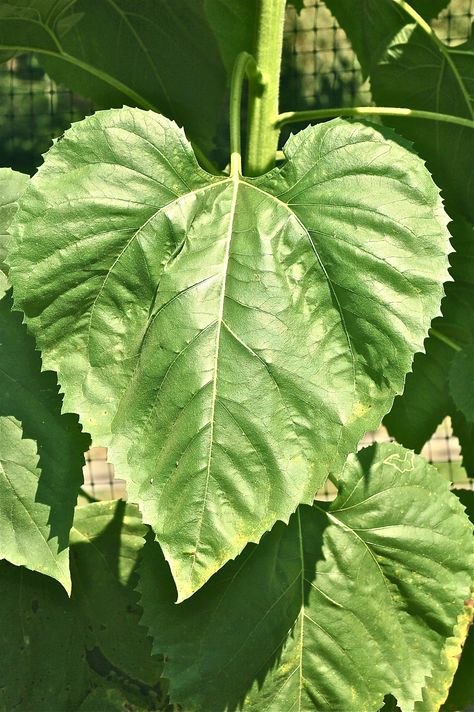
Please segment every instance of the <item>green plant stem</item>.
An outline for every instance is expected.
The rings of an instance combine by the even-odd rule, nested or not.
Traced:
[[[237,57],[234,64],[231,81],[229,113],[230,133],[230,148],[231,152],[230,167],[230,172],[231,176],[242,175],[241,142],[241,106],[243,83],[246,76],[248,77],[250,86],[254,88],[259,85],[261,79],[261,75],[258,69],[254,58],[247,52],[241,52]]]
[[[427,111],[396,107],[348,107],[344,108],[335,108],[294,112],[286,112],[279,115],[275,124],[279,127],[289,123],[315,120],[340,116],[386,116],[416,118],[456,124],[468,128],[474,129],[474,121],[457,116]]]
[[[276,126],[275,120],[278,114],[279,89],[283,40],[283,31],[286,0],[259,0],[260,8],[256,43],[254,52],[257,65],[262,74],[262,83],[256,92],[254,87],[250,87],[249,100],[249,114],[246,169],[247,175],[259,175],[264,173],[274,166],[280,128]]]
[[[435,329],[431,328],[429,330],[429,335],[436,338],[447,345],[455,351],[458,352],[462,351],[462,347],[460,346],[442,333]]]
[[[393,0],[393,2],[403,9],[430,38],[437,47],[440,52],[449,66],[458,84],[466,104],[467,111],[474,120],[474,112],[469,95],[464,82],[451,56],[449,48],[441,41],[431,27],[419,13],[405,0]]]

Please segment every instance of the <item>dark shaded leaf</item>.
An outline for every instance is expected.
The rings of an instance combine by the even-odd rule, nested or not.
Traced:
[[[326,512],[320,507],[301,506],[287,527],[279,522],[258,546],[248,546],[240,557],[227,565],[188,601],[175,606],[176,588],[158,545],[150,540],[145,547],[139,578],[145,621],[154,637],[156,650],[165,654],[164,676],[170,679],[170,697],[188,710],[234,711],[242,705],[244,710],[292,710],[330,712],[337,710],[379,710],[386,694],[393,693],[403,712],[411,711],[455,627],[471,585],[473,557],[472,528],[455,496],[448,491],[448,483],[422,458],[396,445],[375,445],[349,458],[339,481],[339,495]]]

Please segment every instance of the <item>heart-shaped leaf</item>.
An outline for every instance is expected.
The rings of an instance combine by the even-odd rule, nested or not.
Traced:
[[[175,605],[176,587],[157,544],[151,540],[145,547],[139,575],[145,621],[155,639],[155,649],[165,655],[164,676],[170,680],[170,699],[191,712],[210,709],[214,712],[276,710],[376,712],[382,706],[384,695],[393,694],[403,712],[412,712],[430,675],[438,673],[441,659],[452,649],[464,611],[464,600],[469,597],[474,559],[472,527],[456,497],[448,491],[449,484],[422,458],[394,444],[375,445],[348,459],[339,482],[339,494],[331,506],[300,507],[287,527],[280,523],[255,546],[249,546],[238,559],[224,567],[200,592],[180,605]]]
[[[330,472],[337,472],[366,430],[377,426],[401,388],[415,352],[421,349],[430,320],[438,313],[447,268],[448,232],[438,192],[422,162],[387,130],[340,120],[309,128],[287,141],[284,166],[256,179],[212,176],[200,169],[183,134],[173,123],[151,112],[125,109],[99,113],[74,127],[53,147],[25,195],[16,225],[17,246],[10,262],[17,303],[39,343],[46,367],[57,370],[66,395],[65,408],[78,412],[96,442],[111,447],[111,459],[127,482],[130,499],[139,503],[146,523],[151,524],[171,566],[182,599],[190,595],[250,541],[255,541],[279,519],[286,520],[300,502],[309,503]]]

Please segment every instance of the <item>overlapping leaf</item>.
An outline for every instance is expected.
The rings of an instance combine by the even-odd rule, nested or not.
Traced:
[[[301,506],[287,527],[280,523],[256,546],[249,546],[235,562],[231,562],[189,600],[177,606],[175,585],[157,543],[148,542],[139,576],[145,620],[155,638],[155,648],[166,656],[164,674],[170,681],[171,698],[189,710],[229,711],[238,709],[251,710],[352,710],[374,712],[382,706],[384,696],[392,692],[403,712],[411,712],[454,629],[470,589],[473,559],[472,527],[447,483],[420,457],[396,445],[380,445],[366,449],[348,460],[339,483],[339,495],[327,510],[319,506]]]
[[[77,509],[71,534],[71,573],[73,580],[73,597],[79,607],[84,620],[87,645],[90,649],[98,648],[107,661],[118,670],[124,670],[130,678],[152,687],[159,681],[160,669],[156,657],[151,657],[151,643],[146,638],[144,628],[138,625],[141,614],[137,605],[138,596],[134,591],[137,581],[136,565],[139,553],[143,545],[146,529],[142,524],[136,508],[120,500],[89,505]]]
[[[458,712],[458,710],[464,710],[474,703],[474,682],[472,674],[474,667],[474,625],[472,621],[469,632],[464,644],[459,662],[454,678],[452,682],[447,700],[441,708],[441,712]],[[474,491],[470,490],[456,490],[455,493],[465,508],[471,522],[474,523]],[[467,603],[471,610],[471,619],[472,619],[474,596],[471,596],[471,598]]]
[[[161,694],[157,684],[161,669],[160,661],[151,656],[151,643],[144,628],[138,624],[137,595],[135,591],[137,556],[143,544],[144,528],[136,508],[121,502],[108,502],[89,505],[77,511],[71,546],[73,589],[71,599],[52,579],[5,562],[0,562],[0,592],[2,603],[0,613],[0,709],[22,712],[67,712],[71,710],[123,709],[124,700],[129,710],[156,709]],[[141,696],[142,706],[134,705],[138,692]],[[120,693],[121,707],[116,703]],[[116,694],[108,694],[111,687]]]
[[[59,371],[67,410],[78,412],[94,441],[111,447],[111,458],[159,539],[178,583],[181,598],[188,596],[250,541],[255,541],[279,519],[286,519],[300,502],[309,502],[330,471],[337,471],[368,428],[377,426],[401,388],[414,353],[420,349],[431,318],[437,313],[446,272],[447,231],[438,193],[421,161],[385,131],[341,120],[308,129],[287,142],[285,166],[255,180],[219,178],[200,170],[182,132],[157,114],[128,109],[100,113],[73,127],[49,154],[26,194],[16,228],[18,247],[10,262],[17,301],[42,350],[46,366]]]
[[[415,356],[413,371],[407,377],[403,395],[395,399],[391,412],[384,421],[389,431],[400,443],[419,452],[445,416],[451,416],[454,433],[459,438],[463,454],[463,463],[469,475],[474,474],[473,428],[454,401],[449,381],[455,377],[468,398],[472,391],[472,380],[468,374],[463,377],[456,365],[456,347],[469,351],[474,343],[474,321],[471,316],[474,293],[474,234],[470,225],[459,216],[450,226],[453,236],[452,242],[455,252],[450,255],[452,281],[446,283],[446,295],[442,303],[442,316],[433,322],[433,333],[425,343],[426,353]]]
[[[391,0],[361,0],[358,4],[356,13],[352,0],[326,0],[326,4],[348,36],[361,65],[364,74],[368,75],[382,56],[395,36],[410,20],[409,15]],[[412,0],[411,4],[424,18],[429,19],[433,18],[448,4],[449,0]]]
[[[472,69],[474,54],[474,45],[472,39],[462,45],[442,51],[421,28],[409,24],[395,37],[383,58],[371,72],[371,88],[375,101],[380,105],[403,106],[455,115],[474,120],[474,83]],[[388,120],[401,134],[414,141],[415,148],[425,160],[436,182],[442,189],[451,209],[460,213],[472,222],[474,218],[474,186],[472,168],[474,161],[474,142],[472,129],[455,125],[409,118]]]
[[[61,401],[55,376],[51,373],[41,373],[41,361],[32,338],[28,336],[20,314],[11,312],[12,302],[11,293],[1,295],[0,304],[0,414],[2,436],[0,440],[0,458],[2,465],[0,480],[0,500],[2,512],[0,519],[0,557],[55,577],[70,591],[70,583],[67,544],[78,489],[82,481],[83,452],[88,446],[88,438],[82,434],[76,416],[61,414]],[[8,228],[17,206],[16,202],[28,181],[28,177],[3,168],[0,172],[0,231],[2,243],[2,262],[9,239]]]

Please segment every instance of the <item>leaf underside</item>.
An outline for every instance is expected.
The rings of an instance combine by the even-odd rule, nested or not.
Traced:
[[[175,605],[176,588],[158,545],[150,540],[145,546],[139,584],[145,624],[149,627],[157,649],[165,655],[164,676],[169,679],[171,700],[184,705],[186,710],[232,711],[237,709],[256,710],[339,712],[377,712],[388,694],[394,695],[402,712],[412,712],[431,673],[436,669],[470,592],[473,557],[472,528],[461,506],[439,474],[420,457],[394,444],[375,445],[348,459],[339,482],[339,496],[328,508],[300,506],[287,527],[279,522],[258,546],[249,545],[240,557],[226,565],[200,592],[180,605]]]
[[[377,426],[401,388],[415,352],[421,349],[430,320],[438,313],[447,264],[448,234],[438,192],[421,161],[395,139],[391,131],[340,120],[309,128],[287,141],[285,165],[257,179],[213,177],[199,168],[184,134],[173,123],[151,112],[127,109],[100,113],[74,126],[50,152],[27,192],[16,225],[17,248],[10,260],[16,300],[42,350],[45,366],[58,371],[67,409],[77,412],[96,443],[108,446],[119,475],[126,478],[130,500],[139,503],[145,522],[151,524],[171,566],[182,600],[191,594],[250,541],[255,541],[279,519],[286,520],[299,503],[309,503],[330,472],[337,472],[365,432]]]

